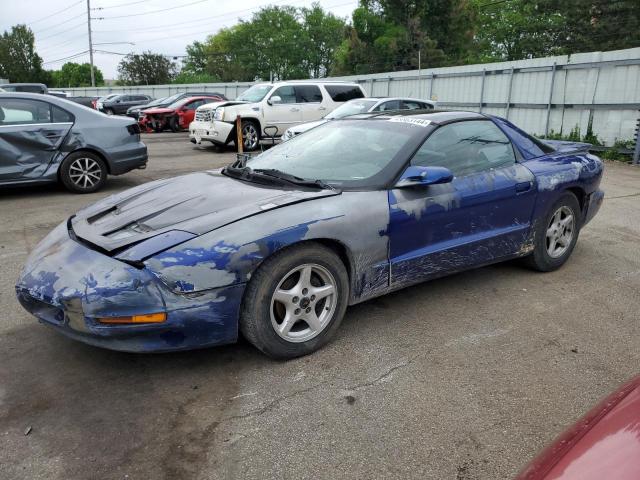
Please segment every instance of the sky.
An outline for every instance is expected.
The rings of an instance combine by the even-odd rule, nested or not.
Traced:
[[[122,56],[110,52],[121,54],[133,52],[139,53],[147,50],[171,56],[185,56],[185,47],[197,40],[202,41],[209,35],[237,23],[239,19],[249,19],[254,12],[266,5],[290,5],[296,7],[310,6],[314,0],[234,0],[90,0],[94,49],[94,63],[103,73],[105,79],[117,79],[117,66]],[[87,0],[0,0],[0,32],[8,30],[15,24],[26,24],[35,34],[37,52],[43,59],[45,69],[58,69],[67,61],[82,63],[89,62],[87,16]],[[326,10],[348,19],[359,0],[315,0]]]

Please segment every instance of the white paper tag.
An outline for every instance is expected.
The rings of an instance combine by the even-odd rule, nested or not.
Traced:
[[[429,120],[416,118],[404,117],[391,117],[389,120],[390,122],[405,123],[423,127],[427,127],[432,122]]]

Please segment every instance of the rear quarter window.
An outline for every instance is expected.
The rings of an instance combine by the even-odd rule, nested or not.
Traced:
[[[354,99],[360,98],[364,98],[364,94],[359,86],[353,85],[324,85],[325,89],[334,102],[345,102]]]

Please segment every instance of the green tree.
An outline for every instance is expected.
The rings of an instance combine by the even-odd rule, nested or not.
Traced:
[[[381,71],[415,69],[419,66],[432,67],[463,62],[473,55],[474,10],[467,0],[416,0],[409,2],[402,0],[360,0],[360,6],[352,13],[352,24],[345,39],[337,52],[334,73],[338,74],[359,73],[372,73]]]
[[[555,9],[532,0],[513,0],[493,5],[487,4],[487,0],[474,0],[477,8],[477,30],[476,39],[477,49],[476,60],[483,62],[491,61],[514,60],[554,55],[563,53],[562,40],[562,28],[565,23],[564,17]]]
[[[478,54],[477,59],[481,61],[510,60],[594,51],[603,51],[637,47],[640,43],[640,10],[636,0],[510,0],[505,2],[495,3],[484,0],[473,0],[477,16],[476,41]]]
[[[0,37],[0,78],[5,78],[14,83],[21,82],[37,82],[48,83],[49,79],[47,72],[42,67],[42,58],[36,53],[34,43],[34,33],[25,25],[17,25],[12,27],[10,32],[6,31]]]
[[[50,72],[52,78],[52,82],[50,86],[61,88],[84,87],[91,85],[91,67],[89,63],[80,64],[71,62],[67,62],[62,66],[60,70]],[[94,74],[96,86],[104,85],[104,80],[102,72],[94,65]]]
[[[148,51],[141,54],[130,54],[123,58],[118,66],[119,82],[124,85],[144,85],[165,84],[170,83],[176,75],[176,65],[166,56]]]
[[[305,34],[305,44],[303,47],[306,52],[306,62],[308,73],[311,77],[316,78],[326,76],[332,67],[335,55],[338,48],[341,44],[346,25],[344,20],[324,11],[319,4],[315,3],[309,8],[301,8],[300,13],[303,30]]]

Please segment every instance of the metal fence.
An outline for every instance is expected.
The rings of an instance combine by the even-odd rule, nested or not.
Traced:
[[[407,96],[437,100],[442,107],[478,111],[498,115],[507,118],[533,134],[544,135],[553,132],[567,134],[572,130],[578,129],[581,135],[585,135],[590,125],[594,134],[607,145],[613,145],[616,140],[633,141],[640,108],[640,48],[625,50],[587,53],[507,62],[361,75],[330,78],[334,80],[350,80],[360,83],[371,96]],[[232,100],[252,83],[218,83],[212,84],[169,85],[66,89],[76,95],[99,95],[115,92],[143,93],[158,97],[191,90],[221,92]]]

